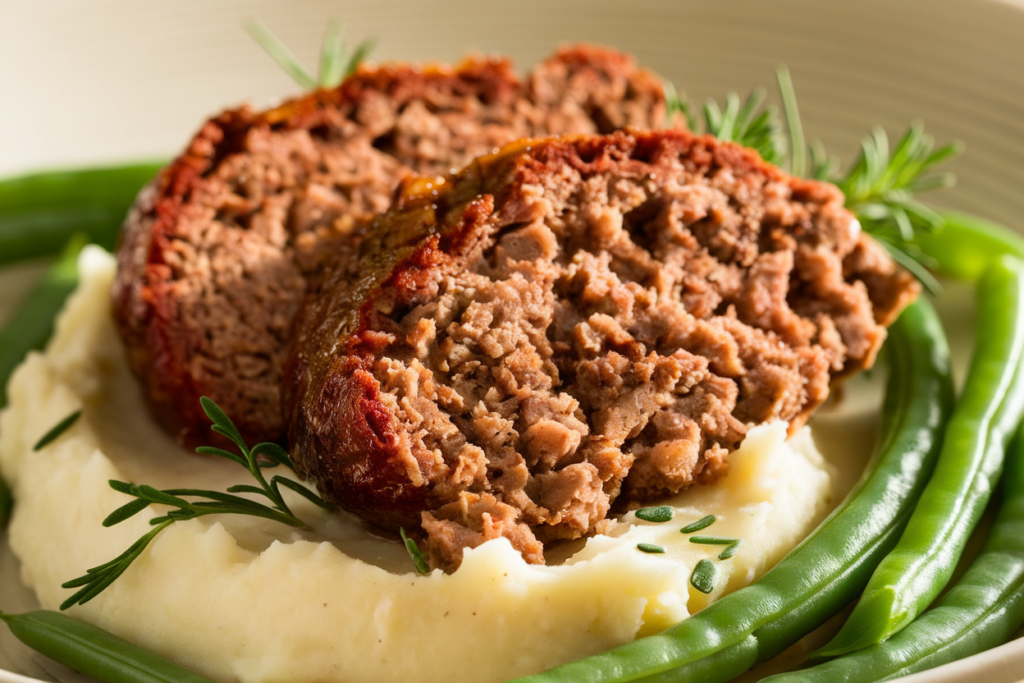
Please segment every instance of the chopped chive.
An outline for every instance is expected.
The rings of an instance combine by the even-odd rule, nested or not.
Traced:
[[[725,560],[729,559],[735,555],[738,551],[742,542],[738,540],[736,542],[730,545],[718,555],[718,560]]]
[[[712,562],[706,559],[702,559],[696,565],[691,575],[690,582],[696,589],[705,594],[709,593],[715,588],[716,569]]]
[[[710,536],[693,536],[689,539],[690,543],[712,545],[731,545],[740,542],[741,539],[716,537]]]
[[[690,534],[704,529],[714,523],[717,519],[715,515],[709,515],[682,528],[680,532],[684,534]]]
[[[423,555],[415,541],[407,536],[403,528],[400,528],[400,535],[407,550],[412,560],[416,570],[421,575],[425,575],[429,574],[429,567]]]
[[[641,551],[646,553],[659,554],[666,552],[665,548],[659,545],[647,543],[638,543],[637,548]]]
[[[645,521],[659,523],[670,521],[674,515],[674,511],[672,507],[664,505],[655,507],[646,507],[636,510],[635,515],[638,519]]]
[[[82,410],[77,410],[63,419],[40,438],[33,447],[34,452],[42,449],[57,439],[78,420],[82,413]]]

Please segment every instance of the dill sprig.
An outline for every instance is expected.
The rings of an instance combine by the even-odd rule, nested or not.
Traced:
[[[151,505],[168,506],[171,510],[150,520],[153,529],[142,536],[123,553],[109,562],[87,570],[85,575],[64,583],[62,587],[80,589],[59,606],[62,611],[76,604],[84,604],[101,593],[127,569],[157,535],[173,523],[213,514],[238,514],[261,517],[295,527],[307,527],[305,523],[293,513],[282,495],[282,486],[324,509],[329,509],[329,504],[296,480],[276,475],[268,481],[262,470],[282,465],[294,470],[290,456],[278,444],[267,442],[259,443],[250,449],[232,422],[217,404],[204,396],[200,403],[213,424],[212,430],[225,437],[237,447],[241,455],[216,447],[202,447],[195,449],[198,453],[225,458],[244,467],[259,485],[241,484],[229,487],[226,492],[197,489],[173,489],[159,490],[150,486],[112,480],[108,483],[113,489],[132,497],[131,501],[114,510],[103,522],[103,526],[110,527],[131,518]],[[237,495],[242,493],[266,499],[268,503]]]
[[[332,88],[338,85],[348,76],[352,74],[372,50],[375,44],[373,40],[366,40],[360,43],[350,52],[346,45],[340,23],[334,20],[328,23],[321,46],[319,73],[315,78],[275,35],[261,23],[254,19],[247,19],[242,23],[245,29],[279,66],[303,89],[310,90],[317,88]]]

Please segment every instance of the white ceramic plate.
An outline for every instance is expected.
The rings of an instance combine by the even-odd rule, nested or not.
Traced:
[[[247,99],[260,107],[298,90],[239,28],[242,17],[262,19],[308,65],[315,66],[321,31],[330,16],[344,21],[349,37],[377,36],[377,59],[454,61],[468,51],[509,53],[524,68],[565,42],[588,41],[619,47],[676,83],[694,101],[772,84],[775,66],[786,63],[794,76],[807,133],[850,162],[862,137],[875,123],[898,135],[912,119],[922,119],[939,142],[961,139],[968,151],[954,166],[961,183],[933,200],[1024,229],[1024,4],[991,0],[719,0],[715,1],[521,0],[497,4],[457,0],[412,1],[402,0],[245,0],[142,3],[127,0],[50,0],[0,5],[0,176],[43,167],[169,156],[179,149],[206,116]],[[907,679],[923,683],[953,683],[975,678],[996,683],[1024,679],[1024,642],[1017,641],[983,654]],[[0,631],[0,666],[17,673],[0,673],[0,682],[85,680],[20,646],[5,630]],[[0,609],[19,611],[34,608],[34,598],[19,584],[17,563],[3,544],[0,554]],[[0,271],[0,320],[30,281],[38,265]]]

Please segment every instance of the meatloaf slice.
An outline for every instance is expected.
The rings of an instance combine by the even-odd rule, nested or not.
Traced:
[[[886,333],[884,328],[918,292],[918,284],[863,233],[833,185],[793,178],[738,145],[676,131],[520,141],[448,178],[409,180],[361,248],[359,280],[333,274],[305,304],[286,368],[283,393],[293,460],[326,498],[383,528],[423,528],[432,564],[449,570],[459,565],[464,548],[504,535],[530,562],[543,562],[543,542],[580,537],[600,529],[613,501],[657,499],[719,475],[750,426],[779,418],[795,430],[828,396],[830,379],[871,365]]]
[[[114,309],[133,371],[140,379],[154,416],[183,442],[192,446],[211,437],[198,400],[204,394],[219,402],[249,439],[276,440],[283,436],[279,391],[281,369],[293,318],[306,287],[325,255],[349,249],[372,216],[388,207],[398,180],[414,173],[445,173],[518,138],[534,135],[607,132],[623,126],[658,127],[666,113],[660,81],[621,53],[586,46],[561,50],[520,81],[506,59],[469,59],[456,67],[403,65],[365,66],[334,90],[320,90],[259,114],[247,108],[227,112],[207,122],[188,147],[139,198],[126,223],[119,251],[119,274],[113,291]]]

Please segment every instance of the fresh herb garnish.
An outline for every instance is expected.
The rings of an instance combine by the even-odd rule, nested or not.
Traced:
[[[691,543],[707,545],[729,545],[739,543],[741,539],[706,536],[693,536],[688,539]]]
[[[37,441],[33,447],[33,452],[41,450],[56,440],[76,422],[82,414],[82,410],[80,409],[64,418],[48,431]]]
[[[741,545],[742,541],[737,539],[736,542],[730,545],[718,555],[718,560],[725,560],[729,559],[735,555],[738,551]]]
[[[670,521],[674,515],[674,511],[672,507],[667,505],[651,507],[641,508],[635,511],[635,516],[639,519],[650,522],[659,523]]]
[[[765,99],[764,88],[755,89],[741,106],[739,95],[732,93],[727,95],[725,108],[709,98],[703,106],[703,119],[698,120],[687,100],[679,96],[671,83],[663,83],[670,120],[677,113],[681,113],[685,118],[690,129],[695,132],[704,132],[722,140],[729,140],[758,151],[768,163],[780,163],[784,155],[784,145],[781,126],[777,111],[771,107],[758,111]]]
[[[710,560],[702,559],[696,565],[690,577],[690,583],[699,591],[705,594],[710,593],[714,588],[717,571],[714,565]]]
[[[287,47],[262,24],[254,19],[248,19],[243,24],[245,29],[279,66],[303,89],[310,90],[317,88],[334,88],[356,69],[374,47],[374,42],[370,40],[363,41],[350,52],[346,46],[340,24],[332,20],[325,31],[321,49],[319,74],[315,79]]]
[[[404,528],[400,528],[400,535],[405,547],[411,558],[418,574],[422,575],[426,575],[430,573],[429,566],[426,560],[414,539],[411,538],[406,535]]]
[[[645,553],[656,554],[662,554],[666,552],[666,549],[660,545],[648,543],[638,543],[637,548],[641,551]]]
[[[716,516],[712,514],[713,515],[708,515],[682,528],[680,532],[684,534],[690,534],[704,529],[710,526],[717,520]]]
[[[937,291],[938,285],[924,266],[930,265],[921,252],[910,243],[916,231],[934,232],[942,228],[943,219],[940,214],[915,199],[915,193],[952,186],[955,182],[953,174],[933,172],[937,166],[959,154],[963,146],[957,142],[935,149],[934,139],[925,133],[921,122],[915,122],[904,134],[890,154],[888,137],[883,129],[877,128],[863,140],[860,156],[844,177],[834,180],[846,196],[846,206],[857,215],[864,230],[881,242],[898,262],[912,272],[930,291]]]
[[[85,575],[64,583],[62,587],[80,589],[60,606],[61,610],[87,602],[100,593],[122,574],[160,532],[175,522],[216,514],[239,514],[261,517],[296,527],[306,526],[291,510],[283,498],[281,487],[289,489],[322,508],[328,509],[329,505],[317,495],[295,480],[276,475],[268,481],[261,470],[282,465],[294,470],[292,460],[280,446],[270,442],[259,443],[250,449],[231,421],[214,401],[204,396],[200,403],[213,424],[212,429],[232,442],[240,451],[241,455],[216,447],[202,447],[195,449],[199,453],[221,457],[243,466],[260,486],[242,484],[229,487],[227,493],[200,489],[177,489],[159,490],[150,486],[110,480],[110,487],[135,499],[112,512],[103,522],[104,527],[113,526],[132,517],[153,504],[169,506],[172,510],[149,521],[155,527],[135,542],[123,553],[109,562],[87,570]],[[245,493],[266,498],[270,505],[235,494]],[[182,497],[199,498],[198,502]]]

